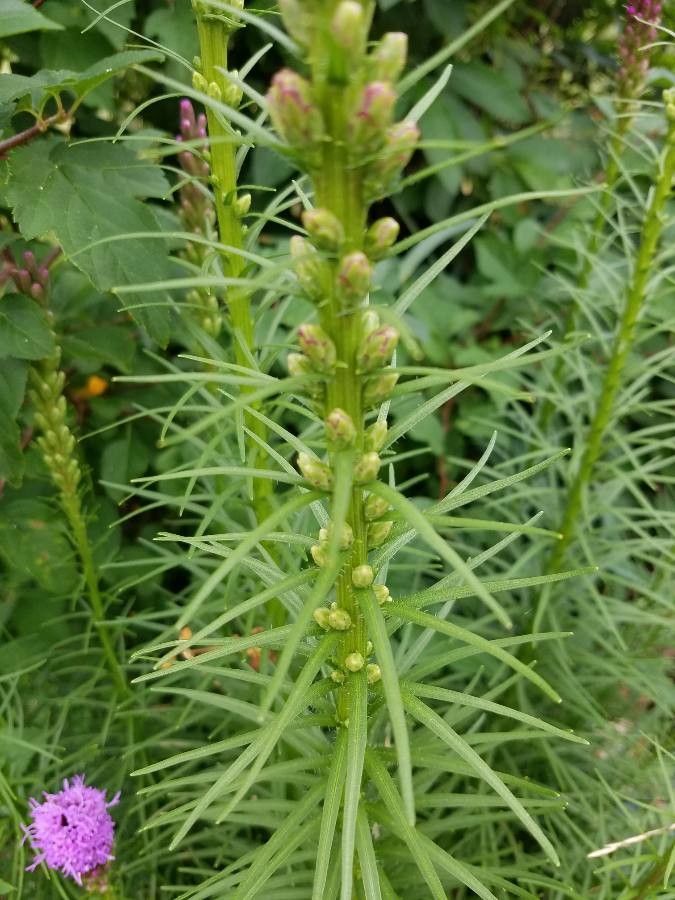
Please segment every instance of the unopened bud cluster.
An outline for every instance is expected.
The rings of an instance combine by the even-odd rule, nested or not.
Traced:
[[[340,0],[327,24],[331,44],[327,66],[328,77],[335,84],[359,85],[343,137],[350,151],[350,163],[361,172],[369,201],[383,195],[411,157],[419,138],[419,129],[412,121],[394,122],[394,113],[397,94],[394,86],[405,65],[407,54],[407,39],[404,33],[388,33],[366,54],[368,18],[359,0]],[[326,141],[328,127],[323,117],[312,83],[293,70],[285,68],[275,75],[267,96],[268,108],[273,124],[295,155],[311,172],[320,166],[322,144]],[[305,47],[310,43],[317,18],[326,16],[323,10],[302,0],[282,0],[279,4],[284,23],[291,36]]]
[[[51,357],[36,364],[30,369],[29,382],[29,397],[35,411],[34,422],[40,433],[36,441],[54,483],[64,497],[74,497],[81,479],[81,471],[76,452],[76,440],[67,423],[67,406],[64,394],[65,374],[59,369],[60,349]]]
[[[618,75],[618,92],[621,97],[636,98],[642,89],[650,64],[650,46],[657,38],[662,12],[661,0],[634,0],[634,2],[626,6],[627,21],[619,43],[618,52],[621,66]]]
[[[206,117],[202,112],[197,116],[190,100],[182,99],[180,105],[180,133],[176,137],[177,142],[192,145],[181,150],[178,155],[180,166],[187,176],[179,191],[179,213],[186,232],[209,239],[214,237],[215,210],[208,188],[210,170],[207,140],[207,126]],[[222,322],[218,299],[206,286],[191,289],[186,297],[189,313],[194,316],[207,334],[217,337],[221,330]],[[202,268],[211,252],[210,248],[202,242],[188,242],[183,252],[184,257],[195,266]]]

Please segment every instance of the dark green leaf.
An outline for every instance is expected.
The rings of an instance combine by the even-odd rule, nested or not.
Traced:
[[[44,312],[35,301],[21,295],[10,295],[0,300],[0,357],[13,357],[26,360],[39,360],[48,356],[54,351],[54,340]]]
[[[159,167],[140,160],[123,146],[105,143],[72,145],[53,136],[47,139],[18,149],[11,155],[7,197],[23,235],[28,239],[51,233],[56,235],[65,253],[93,282],[99,290],[110,291],[114,286],[160,281],[169,277],[170,271],[165,241],[160,236],[159,227],[152,209],[136,198],[162,196],[168,187]],[[164,307],[134,311],[134,316],[158,342],[165,343],[169,336],[169,312]],[[165,295],[159,291],[142,294],[143,303],[167,302]],[[157,237],[127,239],[127,235],[139,232],[157,233]],[[133,305],[138,298],[133,294],[125,294],[125,301]],[[103,242],[89,248],[97,239]]]

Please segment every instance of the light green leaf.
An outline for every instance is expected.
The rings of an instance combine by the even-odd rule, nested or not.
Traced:
[[[0,38],[4,38],[33,31],[46,30],[60,30],[62,26],[46,17],[32,6],[28,0],[3,0],[0,18]],[[3,74],[3,78],[8,77]]]

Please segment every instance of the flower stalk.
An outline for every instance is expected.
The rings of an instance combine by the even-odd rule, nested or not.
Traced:
[[[246,261],[239,251],[245,247],[245,227],[242,220],[251,197],[238,194],[236,153],[237,135],[231,126],[219,113],[207,106],[207,115],[212,187],[220,242],[225,246],[220,255],[225,277],[244,278]],[[241,92],[228,77],[228,52],[231,35],[241,25],[236,16],[209,5],[208,0],[194,0],[193,7],[195,11],[200,48],[199,69],[194,78],[195,86],[219,101],[234,108],[240,104]],[[250,291],[244,286],[232,286],[227,290],[226,303],[233,339],[235,359],[238,365],[249,369],[256,349]],[[254,479],[252,484],[253,506],[257,521],[263,522],[271,510],[272,483],[264,479]],[[266,427],[256,416],[245,415],[247,428],[263,443],[266,438]],[[264,467],[266,455],[260,444],[252,440],[249,449],[253,466]],[[242,393],[250,392],[244,385]]]
[[[628,357],[634,342],[638,320],[648,298],[648,280],[652,264],[664,227],[664,208],[671,194],[675,167],[675,89],[669,89],[664,94],[667,129],[665,143],[658,172],[644,220],[638,249],[622,312],[604,375],[596,408],[587,433],[585,444],[577,471],[569,488],[559,531],[562,537],[551,554],[546,571],[550,574],[558,570],[575,535],[584,495],[602,451],[603,441],[612,417]],[[544,592],[534,622],[534,631],[538,630],[546,609],[548,594]]]

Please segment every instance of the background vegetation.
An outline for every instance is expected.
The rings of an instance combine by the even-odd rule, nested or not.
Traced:
[[[480,574],[514,625],[510,633],[450,574],[441,617],[514,652],[563,697],[557,705],[501,661],[415,619],[398,621],[391,641],[400,678],[429,683],[426,698],[518,796],[554,846],[548,857],[521,818],[432,733],[410,718],[420,848],[411,847],[382,798],[365,793],[384,897],[434,897],[417,869],[432,840],[482,881],[486,895],[434,857],[447,897],[675,898],[672,886],[672,649],[675,524],[673,512],[673,206],[667,200],[659,218],[661,238],[649,262],[647,302],[631,341],[602,445],[563,552],[552,551],[578,473],[644,233],[667,131],[660,93],[673,85],[672,11],[667,10],[639,108],[615,105],[625,11],[616,3],[379,0],[371,33],[408,32],[412,78],[400,103],[407,113],[437,83],[441,90],[420,121],[422,141],[394,194],[374,205],[373,217],[394,215],[403,225],[397,252],[378,263],[372,302],[385,309],[408,297],[397,364],[475,371],[465,389],[440,397],[441,380],[394,396],[389,423],[395,434],[396,485],[425,513],[447,494],[456,499],[437,512],[466,519],[434,523]],[[312,791],[327,776],[319,738],[311,737],[312,760],[290,727],[266,764],[271,770],[221,826],[217,809],[207,809],[175,851],[168,844],[223,768],[207,749],[217,741],[230,762],[240,754],[236,737],[252,727],[284,644],[252,640],[257,630],[283,625],[289,612],[278,599],[218,624],[218,616],[265,584],[265,565],[290,575],[308,566],[315,522],[282,516],[276,532],[243,552],[246,571],[229,572],[218,597],[201,589],[218,568],[218,533],[233,547],[255,528],[247,479],[207,471],[238,459],[239,444],[255,427],[239,406],[214,436],[198,424],[234,395],[260,386],[215,381],[239,350],[226,317],[213,309],[208,266],[198,244],[186,242],[186,177],[177,154],[180,98],[193,88],[189,62],[200,52],[190,3],[48,0],[35,11],[21,0],[0,0],[0,55],[6,77],[0,76],[0,460],[0,617],[0,896],[78,897],[72,884],[46,872],[24,875],[29,849],[19,843],[28,800],[75,771],[121,795],[114,885],[119,897],[310,897],[316,850],[301,827],[321,801]],[[238,182],[253,195],[245,221],[256,240],[255,299],[262,371],[284,376],[286,352],[313,306],[286,281],[289,236],[301,229],[303,190],[292,161],[260,143],[245,154]],[[235,32],[230,69],[250,69],[242,111],[254,120],[273,74],[293,56],[270,28],[282,28],[274,3],[260,0],[251,11],[258,20]],[[65,372],[66,422],[79,439],[69,512],[52,473],[63,447],[45,447],[36,413],[58,410],[54,363]],[[446,561],[417,538],[390,564],[386,582],[394,598],[417,596],[447,575]],[[298,447],[280,444],[289,434],[318,445],[297,401],[290,395],[263,409],[285,432],[276,446],[281,460],[293,461]],[[396,773],[382,694],[372,712],[384,779]],[[173,678],[178,665],[229,640],[235,653]],[[416,68],[456,41],[451,77],[438,83],[440,67]],[[300,838],[286,857],[268,837],[289,822]],[[495,361],[543,336],[526,365],[500,366]],[[49,313],[27,295],[43,278],[38,265],[49,266]],[[579,189],[606,181],[610,160],[617,160],[608,202]],[[589,853],[652,829],[655,835],[594,859]],[[318,732],[330,715],[318,694],[307,716]],[[360,856],[353,895],[370,897],[366,865]],[[26,291],[18,281],[28,251],[38,259]],[[505,535],[476,529],[476,521],[516,523]],[[11,142],[35,123],[36,111],[47,127],[33,140]],[[577,743],[537,727],[542,721],[579,737]],[[536,645],[519,636],[539,631],[559,635]],[[337,896],[338,869],[330,868],[325,896]],[[447,252],[472,225],[476,232],[467,246]],[[193,279],[183,290],[167,290],[173,278]],[[505,719],[490,701],[521,713]],[[188,646],[185,626],[205,636]],[[43,396],[35,371],[54,392]],[[258,884],[259,866],[273,877]]]

